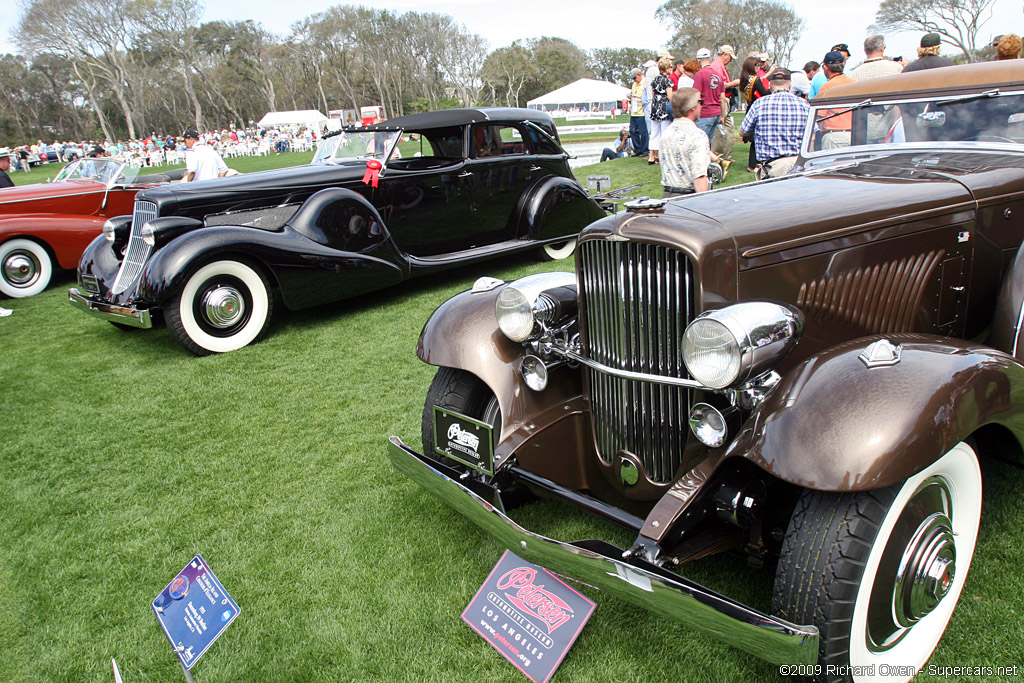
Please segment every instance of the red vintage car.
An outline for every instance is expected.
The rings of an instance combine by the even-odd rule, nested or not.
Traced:
[[[136,192],[145,187],[170,180],[168,174],[138,176],[139,169],[130,167],[124,160],[112,158],[91,158],[76,161],[65,167],[51,183],[11,187],[0,190],[0,293],[7,297],[18,298],[34,295],[43,291],[49,283],[55,266],[68,269],[75,268],[84,249],[100,233],[107,218],[131,212]]]

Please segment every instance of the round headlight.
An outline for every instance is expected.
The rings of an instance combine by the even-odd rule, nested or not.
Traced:
[[[144,243],[151,247],[155,247],[155,231],[151,224],[146,223],[140,231],[140,236]]]
[[[104,223],[102,227],[102,233],[107,241],[112,242],[115,240],[115,227],[111,221],[107,219]]]
[[[520,342],[527,340],[533,333],[535,322],[532,302],[528,296],[514,287],[509,286],[503,289],[497,296],[495,306],[495,312],[498,324],[503,333],[512,340]]]
[[[715,389],[727,388],[738,378],[741,368],[741,352],[738,341],[726,326],[717,320],[709,319],[697,319],[687,327],[684,335],[683,348],[683,360],[691,376],[702,384]]]

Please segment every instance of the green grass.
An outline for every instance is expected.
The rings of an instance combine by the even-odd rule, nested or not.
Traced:
[[[422,402],[434,371],[415,357],[415,345],[423,323],[438,305],[485,274],[508,279],[552,269],[570,270],[573,263],[543,264],[522,256],[444,273],[353,301],[278,316],[266,341],[226,355],[194,359],[164,329],[125,332],[71,309],[65,298],[73,277],[65,271],[45,293],[29,299],[0,301],[13,315],[0,319],[0,444],[0,498],[3,511],[0,538],[0,681],[110,681],[110,657],[116,658],[126,683],[182,680],[182,672],[148,604],[193,554],[202,552],[243,612],[193,671],[197,681],[524,681],[523,677],[460,620],[459,615],[503,551],[496,542],[394,471],[385,457],[386,436],[396,434],[418,447]],[[783,681],[774,666],[587,587],[581,588],[599,607],[557,674],[555,681]],[[1020,494],[1024,473],[1001,465],[993,468],[978,552],[964,598],[932,663],[947,666],[1022,663],[1021,612],[1024,510]],[[526,527],[560,539],[601,538],[628,545],[630,535],[555,500],[518,509],[513,516]],[[773,572],[749,570],[728,556],[687,565],[685,575],[763,610],[768,608]],[[657,168],[629,158],[605,165],[619,184],[657,174]]]

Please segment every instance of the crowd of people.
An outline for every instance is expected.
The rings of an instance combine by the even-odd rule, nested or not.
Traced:
[[[732,45],[721,45],[714,56],[708,48],[700,48],[691,60],[675,59],[667,50],[630,71],[629,129],[621,131],[613,146],[605,149],[601,161],[631,155],[660,165],[664,196],[669,197],[708,190],[708,167],[718,161],[726,176],[731,165],[735,133],[730,113],[739,105],[747,108],[739,133],[751,145],[746,169],[760,179],[784,175],[794,167],[811,109],[808,100],[839,85],[906,72],[955,65],[951,59],[941,56],[941,35],[930,32],[921,38],[916,60],[906,63],[901,57],[887,58],[884,35],[869,35],[863,43],[864,58],[856,67],[848,68],[852,56],[847,43],[836,43],[819,62],[810,61],[797,71],[772,63],[769,53],[751,52],[740,65],[738,78],[731,79],[728,68],[738,58]],[[850,112],[821,120],[823,149],[850,145]],[[1022,40],[1018,35],[998,35],[992,42],[996,60],[1021,58]]]
[[[11,158],[11,165],[15,170],[28,173],[34,164],[51,162],[64,163],[90,156],[106,156],[136,159],[141,166],[155,166],[186,161],[184,135],[165,135],[154,132],[142,138],[123,140],[54,140],[52,144],[46,144],[41,140],[16,146],[2,148]],[[196,134],[198,144],[209,147],[222,157],[228,157],[310,150],[315,144],[320,132],[307,128],[290,126],[279,128],[224,128]]]

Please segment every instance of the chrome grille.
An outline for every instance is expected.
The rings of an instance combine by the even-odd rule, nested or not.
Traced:
[[[692,314],[692,267],[684,254],[665,247],[640,243],[599,240],[582,243],[579,253],[579,302],[587,323],[581,333],[584,354],[609,367],[634,372],[682,378],[687,376],[680,354],[680,341]],[[650,478],[657,483],[669,483],[681,463],[688,430],[689,397],[686,389],[618,378],[587,368],[596,442],[601,459],[609,464],[617,451],[626,450],[640,458]]]
[[[114,295],[125,291],[137,278],[150,254],[151,248],[142,240],[141,229],[146,222],[157,217],[157,207],[155,203],[147,201],[136,200],[134,207],[131,231],[126,251],[119,270],[112,288]]]

